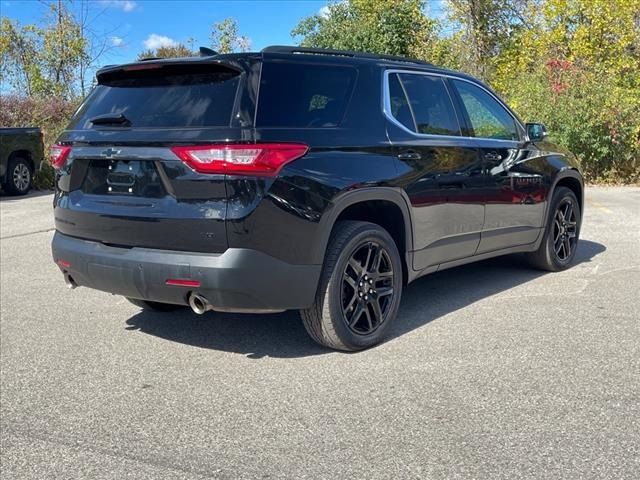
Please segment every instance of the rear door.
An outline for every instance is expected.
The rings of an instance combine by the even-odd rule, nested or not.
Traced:
[[[241,96],[249,72],[222,64],[184,63],[163,63],[135,64],[99,75],[99,84],[77,113],[68,129],[60,138],[61,143],[71,147],[69,158],[59,174],[55,213],[56,227],[61,233],[114,245],[190,251],[221,252],[227,248],[225,221],[227,205],[225,174],[199,173],[180,159],[172,149],[177,146],[202,145],[253,140],[251,120],[252,111]]]
[[[401,171],[400,184],[407,193],[413,210],[414,226],[414,269],[419,270],[445,262],[473,255],[478,246],[484,218],[481,166],[473,139],[464,136],[453,103],[446,78],[435,74],[403,71],[387,71],[385,78],[385,112],[390,121],[388,130],[390,139],[396,147]]]

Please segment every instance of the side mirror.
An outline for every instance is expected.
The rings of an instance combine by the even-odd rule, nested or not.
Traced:
[[[527,134],[530,141],[539,141],[544,139],[548,135],[546,129],[544,125],[540,123],[527,123],[526,126]]]

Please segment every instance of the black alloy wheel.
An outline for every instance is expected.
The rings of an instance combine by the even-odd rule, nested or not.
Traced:
[[[364,335],[372,333],[382,325],[386,319],[392,303],[394,293],[393,282],[394,272],[389,253],[379,242],[367,241],[357,247],[350,256],[342,277],[342,309],[345,321],[349,329],[356,334]]]
[[[371,347],[381,342],[396,318],[403,289],[403,266],[397,244],[388,232],[379,225],[368,221],[338,221],[333,230],[327,250],[320,282],[314,303],[311,307],[300,312],[306,330],[317,343],[330,348],[347,351],[356,351]]]
[[[576,247],[577,241],[577,219],[575,207],[571,198],[565,198],[558,206],[555,213],[553,225],[553,243],[554,253],[561,262],[565,262],[570,258]]]
[[[538,249],[526,255],[533,267],[547,271],[558,271],[566,269],[572,264],[576,254],[580,235],[581,215],[580,205],[574,192],[567,187],[561,186],[556,189],[551,200],[545,229]]]

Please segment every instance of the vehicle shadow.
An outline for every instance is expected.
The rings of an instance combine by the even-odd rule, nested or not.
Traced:
[[[330,353],[331,351],[317,345],[308,337],[297,312],[291,311],[278,314],[251,314],[211,313],[199,316],[184,308],[173,312],[161,313],[142,311],[126,320],[127,330],[135,330],[164,339],[198,347],[244,354],[249,358],[258,359],[265,357],[287,358],[302,357]],[[404,292],[398,318],[386,340],[393,339],[457,310],[467,307],[479,300],[529,282],[547,273],[529,268],[521,255],[510,255],[456,268],[425,276],[408,286]],[[589,262],[607,249],[603,244],[581,239],[574,264]]]
[[[390,332],[389,338],[395,338],[448,314],[467,307],[480,300],[506,291],[545,275],[554,275],[554,273],[541,271],[530,267],[524,255],[515,254],[495,258],[439,272],[420,278],[406,288],[399,313],[402,321],[396,322]],[[580,240],[573,267],[583,263],[590,263],[593,258],[606,250],[605,245],[587,240]]]

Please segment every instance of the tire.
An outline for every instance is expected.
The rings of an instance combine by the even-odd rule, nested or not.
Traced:
[[[180,305],[170,304],[143,300],[125,297],[129,302],[138,307],[146,311],[163,312],[168,312],[177,310],[184,307]]]
[[[25,159],[21,157],[13,157],[8,163],[5,182],[3,186],[5,190],[8,194],[19,196],[24,195],[29,191],[32,185],[33,177],[33,173],[29,162]]]
[[[579,204],[575,194],[567,187],[558,187],[554,193],[549,209],[549,213],[543,239],[538,250],[527,255],[530,264],[536,268],[547,271],[561,271],[572,265],[578,245],[581,221],[581,213]],[[569,220],[565,219],[568,214]]]
[[[402,263],[396,244],[387,231],[373,223],[354,221],[341,221],[336,224],[328,245],[319,285],[314,304],[311,308],[300,311],[303,323],[310,336],[319,344],[336,350],[355,351],[371,347],[381,342],[397,315],[403,286]]]

